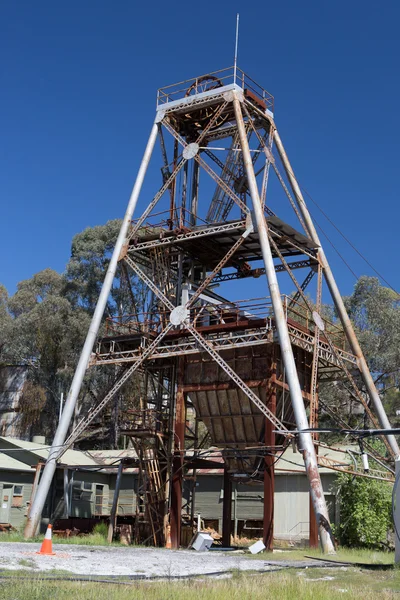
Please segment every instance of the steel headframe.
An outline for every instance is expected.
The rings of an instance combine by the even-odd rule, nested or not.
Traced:
[[[102,288],[62,415],[25,528],[25,537],[32,537],[36,532],[58,459],[86,428],[133,373],[149,358],[172,328],[185,329],[197,344],[212,357],[243,392],[278,430],[289,436],[290,432],[224,360],[218,347],[198,331],[190,316],[190,309],[201,295],[218,276],[223,280],[222,269],[243,243],[246,237],[253,229],[251,212],[240,193],[230,185],[231,172],[222,163],[222,172],[219,176],[200,155],[199,147],[228,106],[233,107],[235,122],[229,125],[233,141],[231,161],[235,168],[239,168],[247,181],[264,265],[259,274],[266,274],[271,297],[275,321],[302,453],[310,486],[312,500],[324,552],[334,552],[328,514],[320,479],[314,442],[309,427],[291,344],[293,333],[289,330],[278,284],[272,251],[281,259],[282,266],[290,275],[297,289],[297,297],[304,296],[304,290],[314,274],[313,264],[317,265],[318,281],[317,310],[321,302],[321,278],[323,273],[326,280],[352,350],[357,358],[358,366],[382,427],[388,429],[390,425],[357,340],[324,252],[270,112],[262,110],[244,96],[235,78],[234,86],[222,94],[218,89],[213,92],[219,103],[195,141],[188,144],[175,127],[168,111],[169,93],[159,95],[159,107]],[[169,191],[172,199],[177,176],[191,159],[212,177],[228,200],[224,208],[226,216],[231,206],[237,205],[246,224],[242,234],[203,282],[191,298],[179,305],[180,297],[173,303],[128,253],[129,242],[134,238],[165,192]],[[123,370],[103,399],[88,412],[66,441],[67,432],[72,419],[84,376],[98,333],[119,260],[123,262],[141,279],[164,306],[169,321],[140,355],[130,357],[132,365]],[[318,249],[316,254],[291,241],[292,245],[311,259],[312,269],[301,286],[297,282],[288,263],[280,252],[264,214],[266,189],[270,164],[276,174],[306,234]],[[165,172],[163,184],[130,232],[130,225],[156,139],[160,133]],[[266,158],[260,196],[248,140],[251,130],[255,132]],[[316,325],[314,339],[306,341],[313,354],[311,400],[312,404],[312,424],[315,424],[318,360],[321,344],[319,326]],[[161,125],[174,137],[176,150],[173,171],[169,174]],[[324,352],[330,352],[351,382],[351,375],[344,364],[342,355],[334,346],[328,334],[324,332]],[[268,122],[270,132],[266,143],[253,124],[253,113]],[[274,142],[287,176],[294,199],[285,184],[272,155],[272,146]],[[394,436],[388,436],[388,442],[393,453],[398,456],[399,450]],[[198,105],[200,97],[188,98],[188,105]],[[204,148],[204,152],[219,164],[212,152]],[[182,156],[178,161],[177,146],[184,148]],[[241,161],[233,159],[236,151],[241,153]],[[221,206],[214,206],[213,213],[222,210]],[[205,92],[207,103],[211,97],[210,92]],[[196,91],[201,78],[194,83]],[[161,242],[167,247],[169,239]],[[269,98],[263,93],[264,101]]]

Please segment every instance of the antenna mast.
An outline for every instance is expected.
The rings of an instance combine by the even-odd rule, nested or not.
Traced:
[[[234,83],[236,83],[237,63],[238,46],[239,26],[239,13],[237,13],[236,26],[235,48],[234,61]]]

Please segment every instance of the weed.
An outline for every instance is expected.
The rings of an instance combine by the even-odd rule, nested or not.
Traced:
[[[108,535],[108,527],[106,523],[102,521],[98,523],[94,526],[93,531],[92,533],[95,535],[99,535],[106,539]]]
[[[21,559],[17,561],[20,566],[29,568],[36,569],[38,568],[35,562],[31,559]]]

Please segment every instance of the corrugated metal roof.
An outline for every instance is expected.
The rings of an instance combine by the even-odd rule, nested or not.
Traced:
[[[31,465],[34,461],[30,464],[21,460],[22,456],[15,452],[15,454],[10,452],[10,446],[24,450],[34,455],[39,460],[46,460],[49,452],[49,446],[28,441],[11,438],[0,437],[0,469],[10,469],[22,471],[32,471]],[[62,456],[62,463],[69,466],[92,467],[101,466],[105,468],[118,462],[122,458],[136,458],[136,452],[132,449],[127,450],[96,450],[84,452],[77,450],[69,450]],[[303,458],[300,452],[294,452],[290,445],[280,459],[276,461],[275,470],[276,475],[305,472]],[[197,469],[197,475],[221,475],[223,471],[223,460],[221,452],[217,449],[211,449],[202,452],[202,457],[216,463],[216,468]],[[328,448],[320,447],[319,454],[339,463],[350,463],[351,459],[348,454]],[[319,473],[335,473],[330,469],[322,466]],[[128,468],[124,472],[137,472],[136,468]],[[6,443],[8,447],[1,448],[1,441]],[[339,448],[345,450],[352,446],[344,446]],[[186,455],[190,456],[193,452],[189,451]]]
[[[275,467],[275,475],[305,472],[303,457],[299,451],[293,452],[293,448],[289,446],[285,451],[281,458],[277,460]],[[350,456],[344,452],[347,448],[354,448],[354,446],[339,446],[340,450],[336,451],[322,446],[319,449],[319,455],[326,457],[340,464],[350,464],[351,460]],[[216,468],[206,469],[199,469],[196,471],[198,475],[221,475],[223,472],[223,468],[219,468],[216,464]],[[207,457],[208,460],[212,460],[216,463],[223,463],[223,459],[221,453],[215,450],[210,449],[210,453]],[[324,467],[320,467],[318,472],[323,473],[335,474],[334,470]]]
[[[18,448],[24,449],[38,457],[46,460],[48,456],[50,448],[48,445],[17,439],[0,437],[0,443],[2,439],[8,444],[10,444]],[[67,450],[62,458],[62,462],[72,466],[76,465],[87,466],[96,466],[99,464],[94,459],[84,452],[76,450]],[[2,449],[0,445],[0,453]]]
[[[134,449],[118,450],[112,449],[107,450],[93,450],[87,451],[88,456],[93,457],[93,459],[97,461],[97,463],[108,465],[123,458],[137,458],[137,454]]]
[[[30,472],[34,473],[34,469],[25,463],[20,461],[15,458],[0,452],[0,470],[12,470]]]
[[[61,459],[61,463],[72,467],[76,466],[87,467],[109,466],[119,462],[121,458],[137,458],[137,454],[133,449],[125,450],[114,450],[95,450],[91,451],[67,450]],[[18,453],[18,449],[27,451],[35,457],[37,457],[37,461],[33,458],[32,464],[41,460],[46,461],[50,449],[49,445],[13,438],[3,437],[0,436],[0,468],[5,468],[6,461],[13,461],[17,464],[21,465],[31,471],[31,467],[25,462],[21,462],[18,458],[22,458],[22,452]],[[2,447],[1,441],[5,442]],[[125,472],[129,471],[126,468]]]

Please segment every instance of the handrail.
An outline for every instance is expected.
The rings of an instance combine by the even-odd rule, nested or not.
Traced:
[[[201,296],[190,310],[190,318],[196,327],[203,327],[219,325],[238,325],[257,320],[274,320],[274,313],[271,298],[267,297],[216,303],[208,302]],[[170,311],[162,308],[158,313],[148,312],[106,318],[106,336],[119,335],[144,334],[157,335],[169,320]],[[282,299],[286,320],[291,322],[292,326],[299,330],[314,335],[316,326],[311,312],[308,307],[293,300],[290,296],[283,294]],[[327,319],[323,318],[324,325],[334,346],[343,351],[347,351],[346,337],[342,329]],[[323,330],[320,335],[321,342],[326,341]]]
[[[189,79],[157,89],[157,108],[163,107],[169,103],[179,100],[183,100],[194,97],[206,91],[210,91],[218,90],[218,88],[234,84],[242,88],[245,93],[248,89],[267,109],[273,111],[274,105],[274,97],[242,70],[238,66],[236,69],[232,66]],[[212,86],[207,90],[207,82]]]

